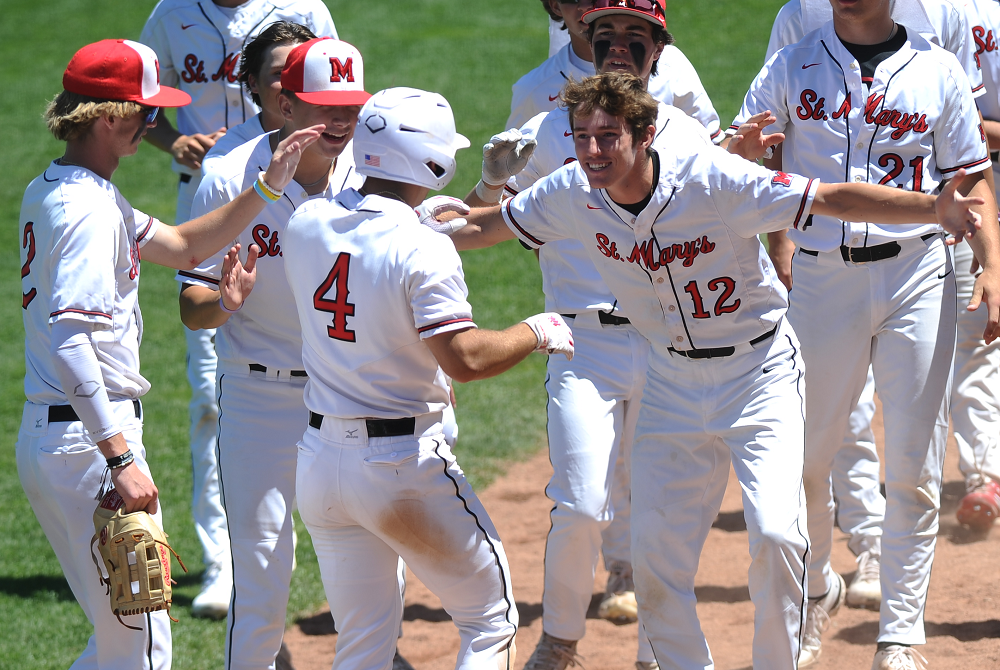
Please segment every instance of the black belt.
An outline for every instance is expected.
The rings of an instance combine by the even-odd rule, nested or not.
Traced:
[[[723,347],[687,350],[686,351],[678,350],[668,347],[669,351],[690,359],[703,359],[718,358],[732,356],[735,352],[735,347],[731,346],[729,347]],[[753,345],[761,343],[774,336],[778,326],[775,326],[772,330],[758,337],[751,340],[748,344]]]
[[[258,372],[267,374],[267,367],[257,364],[249,364],[248,367],[251,372]],[[308,377],[307,372],[303,370],[291,370],[288,374],[292,377]]]
[[[48,423],[76,422],[80,419],[71,405],[50,405],[48,408]],[[133,398],[132,402],[136,419],[141,417],[141,404],[139,400]]]
[[[599,322],[603,325],[625,325],[630,324],[630,320],[628,318],[615,316],[614,314],[598,311]],[[571,314],[561,314],[562,317],[575,319],[577,316],[576,312]]]
[[[844,262],[865,263],[879,261],[897,257],[901,250],[900,245],[895,241],[868,247],[855,247],[841,246],[840,251]],[[802,253],[812,256],[818,256],[819,252],[802,248]],[[921,240],[926,241],[934,237],[938,233],[930,233],[922,236]]]
[[[368,438],[390,437],[412,435],[415,431],[415,417],[409,417],[398,419],[365,419]],[[318,430],[322,425],[325,416],[310,411],[309,426]]]
[[[185,184],[190,182],[192,178],[191,174],[181,173],[179,178],[180,182],[180,183]]]

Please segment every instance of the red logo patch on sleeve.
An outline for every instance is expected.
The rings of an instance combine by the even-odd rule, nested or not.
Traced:
[[[771,181],[772,185],[776,185],[780,184],[786,187],[790,187],[792,182],[792,176],[786,173],[778,171],[780,172],[775,172],[773,177]]]

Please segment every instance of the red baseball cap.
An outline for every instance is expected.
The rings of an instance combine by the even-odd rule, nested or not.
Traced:
[[[594,0],[593,9],[585,13],[582,18],[584,22],[589,24],[603,16],[618,14],[636,16],[666,29],[665,8],[666,0]]]
[[[160,85],[158,62],[155,52],[149,47],[137,42],[121,39],[106,39],[83,47],[73,56],[64,73],[62,86],[66,91],[99,99],[118,101],[129,101],[153,107],[180,107],[191,103],[191,96],[180,90]]]
[[[362,105],[372,96],[364,91],[363,77],[364,69],[362,57],[357,48],[346,42],[326,37],[311,40],[297,46],[288,54],[281,76],[281,86],[294,93],[305,102],[316,105],[333,105],[337,106]]]

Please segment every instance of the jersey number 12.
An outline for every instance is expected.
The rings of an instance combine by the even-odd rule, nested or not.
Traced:
[[[314,308],[319,311],[333,314],[333,324],[327,326],[328,336],[333,339],[348,342],[356,342],[356,332],[347,328],[347,317],[355,314],[355,304],[347,302],[349,294],[348,283],[351,255],[342,251],[337,257],[332,268],[325,279],[314,293]],[[334,299],[330,299],[325,296],[335,287]]]

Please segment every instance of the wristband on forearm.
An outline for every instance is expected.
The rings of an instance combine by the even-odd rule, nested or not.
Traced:
[[[130,464],[134,461],[134,455],[130,449],[119,455],[106,459],[107,467],[112,470],[122,468]]]
[[[500,202],[504,188],[502,185],[497,189],[493,189],[489,187],[481,180],[477,184],[475,190],[476,194],[483,202],[495,204]]]
[[[222,310],[227,313],[232,314],[237,312],[242,308],[243,304],[242,302],[237,308],[233,309],[228,308],[225,304],[223,299],[220,295],[219,301],[219,305]]]

